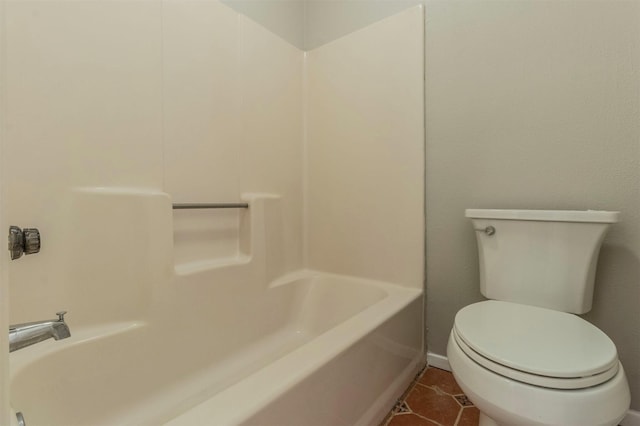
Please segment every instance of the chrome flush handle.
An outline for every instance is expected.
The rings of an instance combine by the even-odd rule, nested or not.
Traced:
[[[496,231],[495,227],[491,226],[488,226],[484,228],[474,229],[477,232],[482,232],[489,236],[495,235]]]

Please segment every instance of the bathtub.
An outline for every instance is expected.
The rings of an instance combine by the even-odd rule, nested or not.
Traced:
[[[231,291],[232,283],[210,286],[211,291],[193,290],[201,300],[224,298],[220,304],[194,303],[194,299],[156,301],[146,320],[104,324],[91,327],[74,327],[72,316],[68,317],[73,337],[60,342],[48,341],[10,354],[10,397],[12,409],[23,414],[27,425],[192,425],[367,425],[379,423],[423,364],[422,335],[422,291],[387,283],[304,270],[280,278],[258,291]]]

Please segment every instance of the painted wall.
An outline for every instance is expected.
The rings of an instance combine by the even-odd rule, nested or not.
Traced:
[[[612,227],[604,243],[599,260],[593,309],[586,317],[611,337],[616,344],[632,389],[632,409],[640,409],[640,218],[640,18],[640,2],[553,2],[521,1],[517,2],[429,1],[426,8],[426,75],[427,315],[429,352],[445,355],[448,335],[457,309],[480,299],[475,236],[464,214],[464,208],[603,209],[621,211],[621,222]]]
[[[313,50],[307,54],[307,170],[306,203],[308,264],[311,268],[375,279],[419,288],[423,287],[424,255],[423,178],[424,174],[423,113],[423,9],[415,7]]]
[[[304,32],[304,49],[310,50],[323,45],[341,37],[419,4],[423,4],[423,0],[378,0],[356,1],[316,0],[304,0],[305,7],[304,14],[305,19]]]
[[[306,0],[222,0],[223,3],[250,18],[281,38],[299,49],[305,49],[305,16]]]
[[[423,0],[376,0],[354,1],[318,0],[221,0],[226,4],[237,11],[244,14],[298,48],[305,50],[311,50],[321,46],[404,10],[412,6],[423,3]]]

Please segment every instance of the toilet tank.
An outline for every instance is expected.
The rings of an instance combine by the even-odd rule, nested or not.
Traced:
[[[543,307],[555,310],[579,314],[585,313],[591,310],[596,266],[600,248],[608,227],[618,221],[619,212],[595,211],[501,210],[467,209],[464,216],[471,218],[476,234],[479,253],[480,287],[482,293],[486,298]],[[488,227],[493,227],[494,233],[484,231]]]

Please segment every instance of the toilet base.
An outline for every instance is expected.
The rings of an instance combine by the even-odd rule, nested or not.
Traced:
[[[452,333],[447,349],[448,358],[454,377],[464,392],[481,412],[481,426],[616,426],[625,416],[630,404],[630,394],[623,367],[620,363],[618,371],[613,378],[597,386],[583,389],[563,390],[533,386],[504,377],[485,368],[469,358],[457,344]]]

